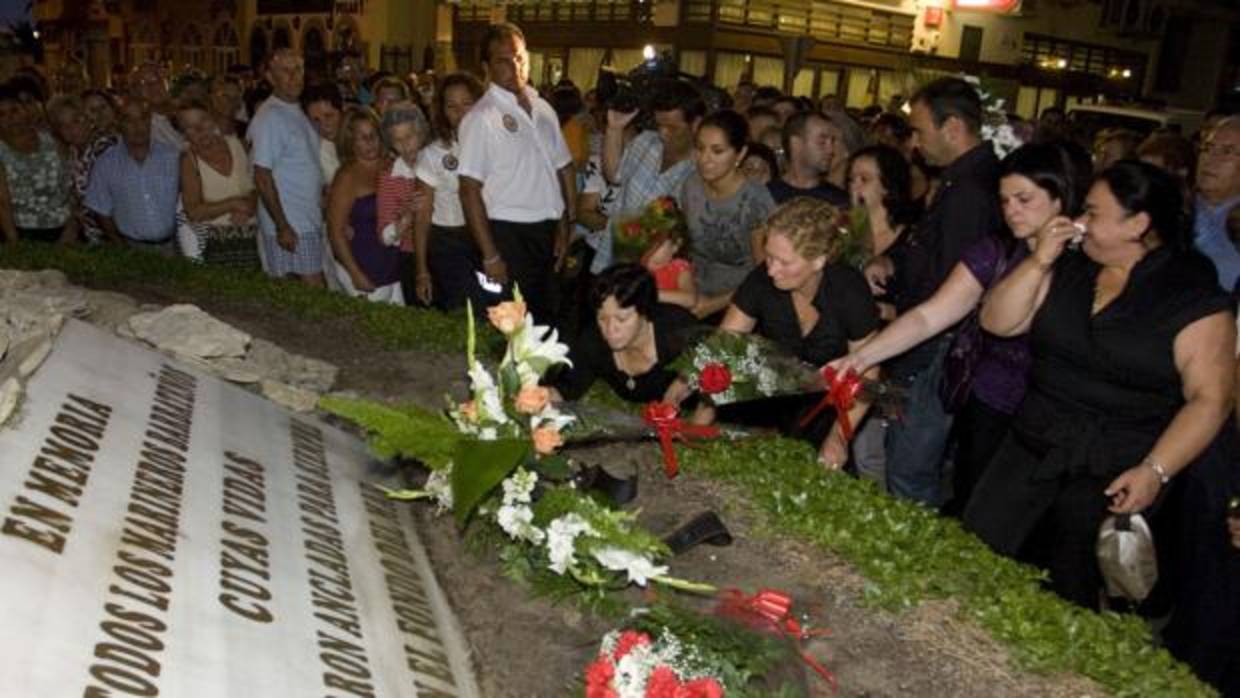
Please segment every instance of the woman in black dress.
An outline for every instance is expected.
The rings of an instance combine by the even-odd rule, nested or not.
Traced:
[[[743,334],[755,331],[806,362],[818,367],[855,350],[872,336],[879,326],[878,313],[865,277],[854,268],[834,262],[844,244],[837,232],[838,209],[827,202],[800,196],[779,206],[759,232],[764,236],[765,265],[752,270],[735,293],[720,329]],[[762,402],[764,413],[778,417],[778,427],[821,444],[820,459],[829,469],[839,469],[847,461],[848,447],[839,425],[832,426],[834,413],[824,409],[822,418],[802,428],[801,415],[819,401],[821,395]],[[735,411],[724,407],[718,416],[722,421],[738,416],[744,422],[753,410],[741,410],[747,414],[729,415]],[[860,403],[850,413],[851,424],[858,424],[866,409]],[[876,367],[866,374],[877,374]]]
[[[553,400],[575,400],[581,398],[597,378],[604,379],[620,398],[633,402],[665,401],[677,405],[690,394],[687,384],[668,365],[680,354],[697,331],[696,320],[689,312],[676,306],[658,303],[658,293],[653,276],[640,264],[620,264],[605,270],[594,281],[589,298],[598,322],[589,325],[570,346],[569,356],[573,366],[554,381]]]
[[[1123,162],[1097,176],[1085,203],[1083,255],[1064,250],[1079,230],[1066,216],[1052,219],[1038,231],[1036,249],[993,289],[982,310],[983,328],[1002,337],[1030,333],[1033,364],[1027,395],[1002,446],[974,491],[964,515],[964,524],[999,552],[1040,565],[1049,571],[1051,588],[1066,599],[1090,608],[1099,607],[1102,582],[1094,551],[1098,530],[1107,513],[1136,513],[1150,506],[1167,483],[1195,462],[1219,432],[1231,409],[1236,332],[1229,299],[1219,288],[1209,261],[1191,249],[1178,185],[1172,176],[1143,163]]]

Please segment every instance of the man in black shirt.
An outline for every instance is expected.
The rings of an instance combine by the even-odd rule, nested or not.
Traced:
[[[970,84],[957,78],[943,78],[924,86],[912,99],[909,123],[914,133],[914,143],[929,164],[943,168],[939,185],[921,221],[866,271],[871,283],[885,288],[888,298],[901,314],[927,300],[947,278],[966,247],[983,235],[996,234],[1003,223],[997,197],[998,162],[991,144],[980,137],[982,106],[977,92]],[[942,373],[942,360],[954,334],[950,331],[932,338],[885,364],[886,375],[909,386],[909,398],[902,417],[887,430],[886,447],[888,491],[936,508],[944,501],[940,488],[942,459],[952,419],[943,409],[937,393]]]
[[[793,198],[804,196],[820,199],[839,207],[849,206],[849,198],[846,192],[826,181],[837,144],[838,132],[824,116],[815,112],[798,112],[789,117],[783,128],[782,142],[787,161],[786,171],[781,177],[772,179],[768,184],[768,190],[778,205]]]

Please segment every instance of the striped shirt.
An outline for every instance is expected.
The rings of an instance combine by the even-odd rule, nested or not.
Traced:
[[[376,190],[377,200],[377,228],[382,239],[386,240],[396,235],[395,224],[402,211],[408,209],[412,200],[416,185],[414,170],[398,156],[390,168],[381,174]],[[413,241],[411,235],[407,234],[400,237],[400,246],[403,252],[413,252]]]
[[[102,216],[111,217],[124,237],[143,242],[157,242],[169,239],[175,230],[179,191],[179,150],[152,139],[146,159],[138,163],[131,155],[123,139],[102,154],[95,162],[86,191],[85,206]]]

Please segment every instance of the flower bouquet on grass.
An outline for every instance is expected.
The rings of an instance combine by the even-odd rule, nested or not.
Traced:
[[[493,373],[475,355],[476,335],[472,308],[468,308],[467,357],[471,399],[448,407],[448,421],[391,409],[376,415],[374,407],[339,401],[324,406],[347,417],[371,415],[365,420],[402,440],[383,442],[398,454],[417,458],[422,452],[417,437],[418,430],[432,437],[424,461],[432,471],[422,489],[386,490],[389,497],[404,500],[433,499],[442,511],[451,511],[461,526],[472,522],[495,527],[503,534],[503,557],[510,573],[530,580],[555,581],[557,594],[621,588],[631,583],[645,586],[652,581],[687,591],[714,591],[711,587],[668,577],[668,567],[658,563],[671,554],[665,543],[635,523],[635,514],[612,509],[573,485],[574,465],[557,452],[576,419],[550,403],[549,391],[538,384],[546,370],[568,362],[568,348],[549,327],[536,325],[517,290],[515,300],[488,308],[488,319],[508,340],[503,357]],[[393,427],[403,421],[416,427],[413,433]],[[443,437],[446,427],[458,437],[450,442]]]
[[[799,394],[821,390],[821,380],[815,368],[782,350],[774,342],[757,335],[715,331],[703,336],[671,364],[689,383],[690,388],[698,391],[710,399],[713,404],[720,405],[792,394]]]
[[[604,635],[598,654],[585,670],[585,698],[699,698],[795,697],[811,695],[804,668],[808,665],[834,687],[834,677],[816,661],[800,650],[803,641],[821,632],[806,630],[790,613],[790,599],[779,592],[767,590],[748,598],[735,591],[728,592],[712,614],[704,614],[664,603],[634,610],[621,627]]]
[[[683,214],[672,197],[664,196],[651,201],[637,216],[621,219],[613,224],[613,253],[615,261],[638,262],[649,249],[677,231],[684,232],[688,227]]]

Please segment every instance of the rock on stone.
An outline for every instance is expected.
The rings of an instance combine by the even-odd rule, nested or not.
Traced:
[[[10,339],[8,333],[0,327],[0,361],[3,361],[10,345]]]
[[[0,425],[5,424],[15,411],[22,392],[22,387],[16,378],[10,377],[0,385]]]
[[[44,339],[33,348],[22,361],[18,369],[18,373],[22,378],[26,378],[33,374],[47,357],[50,353],[52,349],[52,342],[48,339]]]
[[[242,384],[251,384],[260,382],[264,377],[255,367],[244,359],[229,357],[210,360],[209,365],[213,373],[230,382]]]
[[[138,304],[127,296],[114,292],[89,290],[86,294],[86,301],[88,308],[88,318],[90,322],[109,331],[115,331],[120,325],[127,325],[128,319],[138,311]]]
[[[338,373],[338,368],[326,362],[289,353],[273,343],[257,338],[251,343],[250,350],[246,356],[246,363],[263,377],[319,393],[327,392],[334,383]]]
[[[309,412],[315,409],[319,398],[318,394],[304,389],[271,380],[262,380],[261,387],[263,395],[280,405],[297,412]]]
[[[226,357],[243,357],[250,342],[250,335],[214,318],[196,306],[180,304],[171,306],[156,312],[138,314],[131,317],[128,324],[135,335],[160,349],[179,355],[201,358]]]

